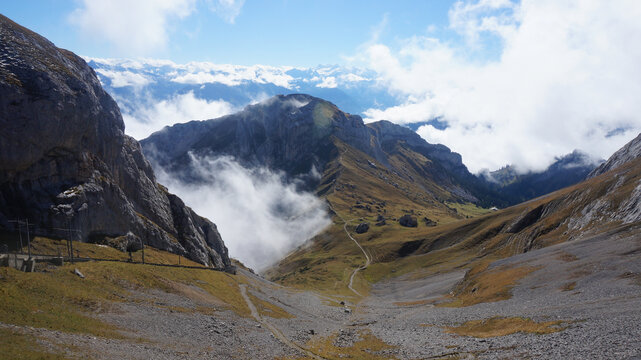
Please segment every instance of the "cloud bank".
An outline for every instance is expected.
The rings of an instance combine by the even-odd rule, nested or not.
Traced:
[[[163,49],[166,45],[168,40],[168,23],[173,20],[183,19],[190,15],[195,9],[196,0],[111,0],[107,1],[79,0],[79,7],[70,14],[68,20],[83,32],[93,37],[105,40],[126,53],[142,55]]]
[[[231,24],[235,23],[235,20],[239,15],[244,4],[245,0],[208,0],[208,2],[210,9],[225,21]]]
[[[106,41],[113,46],[129,56],[136,55],[147,55],[166,48],[173,25],[177,22],[185,19],[195,12],[199,4],[205,4],[208,8],[225,22],[232,24],[239,15],[244,4],[244,0],[175,0],[109,0],[105,1],[95,0],[78,0],[78,7],[69,14],[68,21],[79,28],[84,33],[91,36],[92,40],[99,39]]]
[[[298,191],[294,184],[287,184],[282,175],[263,168],[247,169],[229,157],[196,157],[192,155],[193,171],[205,182],[197,184],[186,184],[157,166],[155,168],[159,182],[165,185],[179,196],[198,213],[215,222],[222,237],[232,256],[240,260],[247,265],[259,271],[274,263],[296,247],[320,232],[331,223],[323,202],[311,193]]]
[[[123,118],[126,125],[125,132],[129,135],[139,140],[145,138],[164,127],[193,120],[203,120],[217,118],[224,115],[230,114],[238,110],[226,101],[220,100],[208,100],[196,97],[192,90],[184,94],[175,95],[167,99],[160,100],[154,99],[149,96],[140,96],[134,107],[130,109],[123,109]],[[116,96],[117,102],[122,103]],[[148,101],[144,101],[145,97]]]
[[[523,170],[539,170],[553,162],[555,157],[579,148],[596,157],[607,157],[641,131],[641,48],[636,43],[641,36],[641,6],[634,0],[613,2],[593,1],[524,0],[520,3],[503,0],[484,0],[472,2],[457,2],[449,12],[449,31],[456,31],[462,42],[443,41],[428,35],[408,38],[393,46],[378,42],[365,44],[365,62],[379,74],[380,81],[403,100],[400,105],[384,108],[372,108],[365,112],[368,121],[386,119],[398,123],[422,122],[438,117],[449,124],[447,129],[440,130],[428,125],[420,127],[417,132],[429,142],[445,144],[463,155],[464,162],[474,173],[485,168],[495,169],[507,164],[519,164]],[[479,61],[478,58],[498,45],[500,56]]]

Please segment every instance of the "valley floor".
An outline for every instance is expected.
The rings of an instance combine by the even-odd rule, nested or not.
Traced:
[[[511,358],[628,359],[641,358],[641,236],[602,235],[548,247],[494,262],[489,267],[499,269],[525,266],[534,270],[515,284],[509,299],[463,307],[445,307],[443,299],[464,277],[466,269],[423,278],[410,274],[375,284],[366,298],[334,297],[280,287],[244,270],[237,275],[217,275],[230,280],[231,287],[212,290],[207,286],[208,279],[189,281],[162,280],[164,286],[132,286],[123,299],[98,307],[86,305],[91,317],[115,329],[115,333],[89,335],[80,331],[61,331],[45,323],[12,325],[3,315],[0,330],[4,339],[0,358],[15,358],[15,354],[32,354],[20,351],[19,344],[36,342],[30,349],[40,348],[32,358],[44,358],[152,359],[334,359],[343,358],[366,359],[477,359]],[[234,296],[222,296],[215,291],[233,291]],[[86,267],[87,278],[82,281],[91,281],[92,272]]]

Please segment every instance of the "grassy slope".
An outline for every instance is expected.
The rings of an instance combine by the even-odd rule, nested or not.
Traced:
[[[205,269],[167,267],[120,262],[81,262],[58,267],[39,264],[37,273],[26,273],[10,268],[0,268],[0,324],[35,327],[71,333],[79,333],[108,338],[125,338],[119,329],[96,318],[94,314],[109,310],[115,303],[141,301],[131,292],[158,289],[192,299],[197,306],[172,310],[185,312],[198,312],[206,314],[227,309],[242,317],[250,317],[250,311],[240,293],[239,284],[248,282],[243,276]],[[39,341],[31,335],[24,334],[0,326],[0,348],[22,354],[28,358],[58,358],[60,354],[49,354],[46,349],[33,345]],[[79,249],[81,256],[91,254],[105,258],[128,258],[127,254],[111,248],[90,244],[77,244],[74,248]],[[176,255],[148,247],[145,252],[146,260],[161,263],[175,263]],[[285,311],[267,301],[256,301],[262,314],[274,317],[290,317]],[[56,253],[62,242],[39,238],[34,240],[34,249],[41,253],[48,249]],[[74,274],[75,268],[85,275],[84,280]],[[193,262],[183,259],[180,264],[196,266]],[[141,254],[136,253],[133,258],[138,261]],[[203,291],[194,291],[195,286]],[[163,307],[152,302],[153,306]]]
[[[632,224],[623,224],[609,216],[627,199],[641,180],[641,158],[612,172],[556,192],[544,197],[481,217],[436,227],[425,233],[425,240],[413,255],[388,262],[375,263],[363,272],[370,283],[409,273],[415,277],[422,277],[437,273],[443,273],[462,268],[469,269],[463,281],[454,290],[454,296],[446,297],[443,306],[466,306],[481,302],[496,301],[509,298],[509,290],[514,283],[534,269],[528,268],[495,268],[488,266],[495,260],[569,240],[581,234],[611,233],[633,231]],[[584,224],[583,228],[573,227],[577,220],[599,204],[608,204],[589,221]],[[542,209],[541,216],[530,223],[521,221],[538,208]],[[517,231],[510,231],[519,223],[528,225]]]
[[[433,184],[429,189],[423,184],[404,180],[420,177],[408,162],[408,158],[417,163],[430,162],[424,156],[402,148],[389,158],[395,167],[405,172],[402,177],[390,171],[365,154],[336,140],[336,145],[342,155],[327,167],[318,192],[323,193],[334,211],[341,215],[334,217],[334,222],[327,230],[302,247],[298,248],[266,273],[269,278],[284,285],[343,295],[353,294],[346,287],[352,270],[364,264],[364,255],[344,232],[341,217],[349,222],[348,229],[376,262],[393,260],[398,249],[405,242],[424,238],[426,233],[430,233],[439,227],[429,227],[421,220],[425,217],[440,224],[452,224],[463,218],[472,217],[490,212],[470,204],[457,203],[449,192]],[[396,220],[405,214],[411,214],[419,220],[418,228],[401,227]],[[367,233],[357,234],[353,231],[360,222],[368,222],[371,226]],[[359,276],[355,282],[358,292],[367,293],[367,282]],[[378,215],[386,217],[386,226],[375,226]]]
[[[374,161],[358,151],[343,148],[344,154],[324,176],[335,178],[330,191],[323,191],[334,210],[347,220],[353,220],[347,228],[375,260],[357,283],[364,292],[370,283],[410,273],[415,277],[424,277],[432,274],[449,272],[458,269],[471,269],[456,290],[455,298],[449,299],[451,306],[466,306],[482,301],[497,301],[509,297],[509,288],[533,269],[523,268],[495,270],[488,267],[491,262],[523,252],[569,240],[582,233],[595,233],[607,231],[626,231],[627,227],[605,215],[616,210],[627,199],[641,180],[641,158],[609,173],[531,201],[495,212],[477,208],[470,204],[442,201],[417,186],[381,169],[369,166],[367,160]],[[349,294],[345,287],[352,270],[364,262],[363,255],[342,230],[343,222],[334,216],[334,224],[304,247],[297,249],[268,272],[268,276],[284,285]],[[412,210],[419,220],[418,228],[403,228],[390,219],[396,218]],[[598,214],[584,224],[578,220],[598,204],[605,204]],[[371,223],[368,233],[358,235],[353,232],[355,225],[363,221]],[[388,219],[386,227],[372,226],[379,212]],[[426,227],[420,220],[424,216],[438,222],[438,226]],[[472,295],[479,287],[486,290]],[[354,205],[369,206],[371,210]]]

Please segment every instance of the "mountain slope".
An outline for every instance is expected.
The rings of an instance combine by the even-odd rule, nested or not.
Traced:
[[[76,240],[110,243],[122,249],[139,247],[141,242],[186,256],[198,262],[222,269],[230,266],[227,250],[214,224],[196,214],[178,198],[156,183],[152,168],[143,155],[139,144],[132,138],[124,135],[124,125],[118,106],[102,88],[92,69],[81,58],[66,50],[60,49],[44,38],[0,15],[0,228],[7,234],[6,241],[16,238],[17,225],[9,221],[27,219],[38,227],[31,233],[59,238],[68,237],[67,229],[76,230]]]
[[[476,197],[459,184],[459,178],[474,178],[462,164],[460,156],[442,145],[428,144],[411,130],[385,121],[365,125],[360,117],[342,112],[333,104],[310,95],[299,95],[278,96],[258,105],[251,105],[239,113],[208,121],[195,121],[166,128],[141,141],[144,151],[158,160],[161,166],[169,168],[189,181],[197,180],[190,170],[189,153],[199,156],[231,155],[249,166],[261,165],[286,172],[290,178],[307,174],[314,168],[323,173],[326,165],[340,156],[337,140],[362,153],[385,168],[407,181],[419,183],[423,179],[413,178],[412,173],[426,176],[448,194],[442,194],[439,199],[476,201]],[[422,159],[412,162],[410,156],[417,156]],[[309,180],[308,184],[314,188],[317,184]],[[403,151],[410,151],[413,155],[403,155]],[[373,162],[369,167],[376,168]]]
[[[491,172],[483,175],[502,196],[506,200],[508,205],[514,205],[530,199],[535,198],[577,183],[584,180],[592,170],[596,168],[599,162],[591,158],[586,154],[579,151],[575,151],[559,158],[544,171],[519,174],[513,166],[508,166],[496,171]]]
[[[614,237],[635,236],[641,227],[641,157],[631,155],[617,167],[578,184],[521,204],[477,218],[444,225],[407,238],[398,238],[394,247],[390,242],[388,254],[396,255],[381,259],[367,270],[365,275],[370,281],[375,282],[385,278],[419,270],[425,275],[434,271],[449,271],[463,267],[477,269],[477,274],[466,278],[467,284],[471,284],[484,272],[483,267],[493,260],[505,258],[569,241],[589,238],[600,235],[607,239]],[[458,293],[468,295],[472,287],[461,286]],[[412,251],[398,255],[412,243]],[[635,139],[623,149],[631,148],[639,139]],[[619,151],[608,162],[620,157]]]
[[[451,152],[446,146],[429,144],[409,129],[384,121],[365,125],[360,117],[345,113],[329,102],[307,95],[276,96],[263,103],[249,106],[239,113],[208,121],[195,121],[166,128],[141,141],[145,153],[156,160],[163,169],[187,183],[195,183],[207,181],[196,165],[196,158],[231,155],[247,167],[266,166],[271,169],[284,172],[289,180],[326,198],[334,211],[341,213],[346,218],[361,218],[371,224],[370,235],[388,228],[399,228],[398,219],[405,215],[417,217],[420,228],[448,222],[485,212],[471,203],[489,197],[481,181],[467,171],[458,154]],[[317,257],[316,261],[301,260],[294,256],[284,260],[289,265],[281,267],[285,273],[307,266],[317,267],[319,271],[329,271],[331,275],[323,276],[317,288],[322,287],[322,282],[343,280],[343,270],[353,268],[355,260],[362,255],[342,233],[343,224],[337,222],[320,237],[322,246],[334,248],[331,252],[303,251],[302,258]],[[385,225],[373,226],[384,218]]]

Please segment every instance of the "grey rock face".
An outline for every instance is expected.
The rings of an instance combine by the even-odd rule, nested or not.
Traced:
[[[213,223],[197,215],[178,198],[157,183],[152,169],[137,142],[124,134],[124,124],[117,105],[102,88],[92,69],[80,58],[66,50],[60,49],[44,38],[0,15],[0,230],[13,231],[13,226],[8,220],[26,217],[37,226],[36,233],[57,238],[67,235],[54,229],[70,227],[79,230],[78,241],[114,242],[128,248],[139,241],[157,248],[177,253],[201,263],[223,269],[231,265],[224,245]]]
[[[614,169],[620,166],[641,156],[641,133],[638,136],[616,152],[605,162],[591,172],[588,176],[588,178],[595,177]]]

